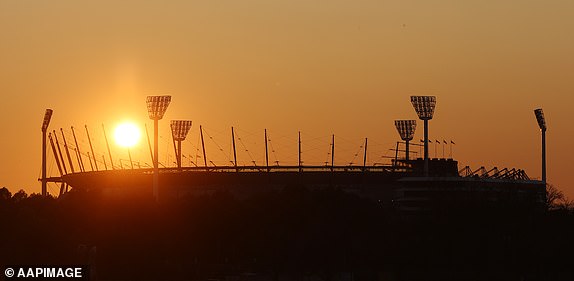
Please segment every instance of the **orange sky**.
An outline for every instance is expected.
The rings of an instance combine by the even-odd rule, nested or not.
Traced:
[[[572,153],[567,144],[574,136],[569,110],[574,100],[574,2],[569,0],[529,1],[366,1],[265,1],[261,0],[177,1],[47,1],[0,0],[0,92],[1,136],[0,186],[6,186],[13,192],[23,187],[28,192],[39,192],[41,123],[45,108],[55,109],[51,129],[74,126],[81,131],[86,123],[97,137],[102,123],[111,128],[121,120],[129,119],[140,123],[147,122],[145,99],[147,95],[170,94],[174,99],[161,125],[166,129],[170,119],[191,119],[195,123],[185,149],[191,151],[196,143],[199,123],[209,129],[225,151],[230,146],[229,127],[236,126],[253,158],[261,159],[263,129],[268,128],[282,162],[290,162],[297,149],[295,141],[298,129],[303,132],[309,160],[326,161],[330,134],[336,133],[339,164],[349,164],[364,138],[369,137],[371,161],[380,156],[398,139],[392,120],[417,117],[409,102],[409,95],[436,95],[438,100],[435,119],[430,122],[430,138],[455,140],[455,157],[461,165],[523,168],[533,178],[540,177],[539,132],[532,110],[543,106],[548,122],[548,180],[574,198],[574,189],[568,168]],[[145,142],[133,152],[144,161],[148,154]],[[167,155],[169,143],[164,140],[160,153]],[[423,135],[420,121],[416,139]],[[249,157],[243,150],[242,162]],[[51,174],[57,175],[52,163]]]

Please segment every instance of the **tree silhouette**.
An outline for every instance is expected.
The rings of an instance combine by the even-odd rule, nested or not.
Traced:
[[[0,189],[0,200],[3,201],[9,201],[11,199],[12,195],[10,191],[5,187],[4,187]]]
[[[421,214],[417,217],[404,217],[377,202],[334,187],[313,189],[302,186],[288,186],[280,190],[266,191],[243,199],[224,191],[184,196],[168,203],[156,203],[153,198],[132,196],[108,198],[97,192],[72,191],[57,199],[19,191],[12,196],[7,189],[0,189],[1,202],[8,198],[8,204],[0,204],[0,221],[3,227],[0,233],[0,264],[89,264],[97,267],[98,278],[109,280],[319,280],[345,280],[344,276],[357,280],[375,280],[382,274],[397,277],[390,280],[469,280],[467,276],[478,276],[474,280],[567,280],[574,263],[570,256],[574,249],[574,213],[557,211],[543,213],[527,212],[507,204],[491,204],[473,207],[451,206],[439,214]],[[553,207],[568,201],[560,191],[553,186],[550,191]],[[554,279],[542,278],[549,274],[559,277]],[[258,279],[240,278],[254,275]]]
[[[546,206],[548,210],[565,209],[570,209],[574,206],[574,202],[569,199],[564,193],[555,186],[547,182],[546,187]]]
[[[16,203],[20,202],[28,198],[28,195],[24,190],[20,189],[19,191],[15,193],[12,197],[12,201]]]

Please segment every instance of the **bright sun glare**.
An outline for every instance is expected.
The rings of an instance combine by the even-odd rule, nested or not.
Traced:
[[[115,130],[114,135],[115,140],[118,145],[125,147],[131,147],[137,144],[140,138],[140,131],[138,127],[134,123],[126,122],[118,125]]]

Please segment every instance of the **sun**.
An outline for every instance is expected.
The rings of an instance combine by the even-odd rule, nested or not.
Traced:
[[[114,132],[114,138],[117,144],[124,147],[132,147],[138,143],[141,135],[140,130],[137,125],[131,122],[126,122],[119,124],[116,128]]]

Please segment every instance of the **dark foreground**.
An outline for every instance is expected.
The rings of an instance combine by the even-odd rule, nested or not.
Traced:
[[[574,216],[570,211],[534,212],[514,206],[444,206],[431,213],[407,218],[380,204],[334,189],[310,191],[302,187],[291,187],[279,192],[260,194],[252,198],[239,200],[225,193],[183,198],[168,204],[157,204],[149,198],[104,199],[99,194],[71,193],[60,199],[18,196],[0,198],[0,267],[10,264],[35,265],[54,265],[61,264],[90,265],[99,280],[574,280]]]

